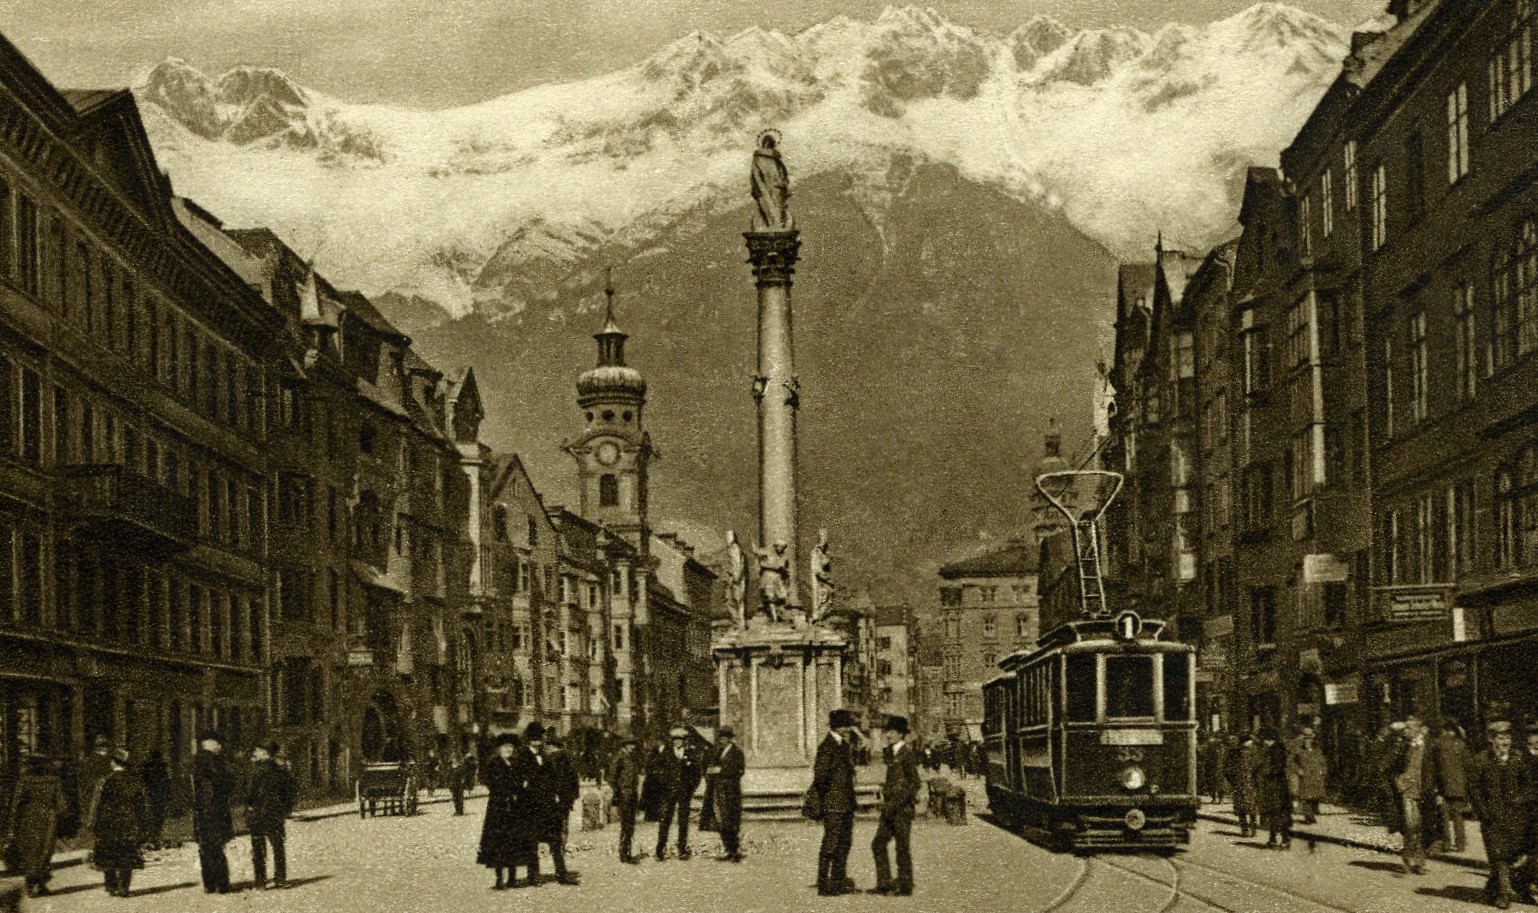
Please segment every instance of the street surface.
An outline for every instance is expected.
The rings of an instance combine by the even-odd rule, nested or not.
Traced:
[[[52,884],[56,895],[27,902],[31,913],[89,913],[93,911],[268,911],[294,913],[345,911],[579,911],[583,913],[778,913],[807,910],[991,913],[1211,913],[1401,913],[1406,910],[1468,911],[1481,902],[1483,872],[1470,865],[1433,861],[1419,879],[1401,875],[1396,857],[1321,843],[1312,851],[1301,841],[1288,853],[1268,850],[1226,825],[1203,822],[1190,850],[1173,857],[1110,855],[1082,858],[1049,853],[975,815],[960,827],[921,817],[913,829],[917,890],[911,899],[865,895],[821,899],[814,894],[815,860],[820,830],[808,822],[747,822],[743,836],[748,859],[740,865],[715,861],[720,842],[709,832],[693,838],[694,859],[625,865],[616,859],[616,826],[597,832],[572,831],[569,861],[583,883],[493,892],[491,872],[474,864],[484,799],[471,801],[466,817],[454,818],[446,804],[423,805],[417,817],[360,819],[356,815],[290,822],[289,873],[294,888],[214,897],[201,890],[193,845],[155,855],[135,879],[132,899],[111,899],[101,890],[101,875],[80,862],[59,869]],[[859,821],[849,871],[861,889],[875,884],[869,845],[875,823]],[[249,842],[240,837],[228,846],[234,880],[250,887]],[[651,850],[655,825],[640,824],[636,846]]]

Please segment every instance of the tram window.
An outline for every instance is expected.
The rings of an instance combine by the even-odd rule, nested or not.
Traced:
[[[1188,683],[1190,656],[1183,654],[1170,653],[1164,655],[1163,664],[1164,719],[1171,721],[1185,721],[1191,718]]]
[[[1153,669],[1153,655],[1135,655],[1119,656],[1107,655],[1106,660],[1106,718],[1149,718],[1154,716]]]
[[[1096,720],[1096,658],[1094,654],[1069,654],[1066,659],[1067,720],[1078,722]]]

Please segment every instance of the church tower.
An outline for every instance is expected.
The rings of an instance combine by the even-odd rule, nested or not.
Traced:
[[[606,274],[606,305],[604,326],[594,337],[597,343],[597,365],[580,376],[577,382],[578,402],[585,423],[583,433],[565,448],[577,462],[580,492],[579,513],[583,518],[602,524],[646,552],[649,530],[647,518],[648,466],[654,452],[642,421],[647,385],[641,373],[625,364],[624,345],[628,337],[619,328],[614,317],[614,289]]]

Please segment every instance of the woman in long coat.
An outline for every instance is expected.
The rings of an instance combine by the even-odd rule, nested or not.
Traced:
[[[129,897],[132,871],[145,866],[140,847],[147,836],[150,814],[148,797],[141,780],[126,769],[127,751],[118,750],[112,758],[111,771],[102,783],[91,824],[95,840],[92,855],[92,866],[104,873],[107,893],[120,897]]]
[[[520,819],[517,798],[521,788],[521,780],[513,762],[518,742],[515,736],[505,734],[497,739],[493,756],[483,765],[481,776],[489,792],[477,860],[479,864],[493,868],[495,873],[494,889],[501,890],[512,885],[516,867],[526,862],[526,838],[524,825]]]
[[[47,884],[51,876],[51,862],[58,836],[60,821],[67,811],[66,799],[59,776],[45,757],[31,755],[25,759],[26,771],[18,782],[12,804],[11,816],[14,846],[13,868],[24,877],[29,895],[35,897],[50,894]]]
[[[1253,776],[1257,811],[1261,826],[1268,831],[1268,847],[1290,849],[1290,831],[1292,823],[1292,797],[1289,782],[1288,750],[1286,744],[1279,739],[1275,731],[1267,730],[1260,735],[1262,745],[1256,759]]]
[[[1293,796],[1297,801],[1305,824],[1315,824],[1320,804],[1326,795],[1328,772],[1328,761],[1317,743],[1314,730],[1306,727],[1302,732],[1290,755],[1290,773]]]
[[[1238,742],[1231,741],[1224,759],[1225,776],[1231,791],[1234,811],[1239,821],[1242,837],[1253,837],[1257,825],[1255,799],[1254,768],[1256,753],[1253,734],[1245,734]]]

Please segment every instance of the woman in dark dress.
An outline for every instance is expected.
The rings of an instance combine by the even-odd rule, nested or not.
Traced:
[[[495,890],[502,890],[512,885],[517,865],[525,863],[526,843],[519,818],[516,798],[519,791],[520,781],[513,762],[518,742],[516,736],[505,734],[497,738],[493,755],[483,766],[481,776],[489,792],[477,860],[479,864],[495,869]]]
[[[92,866],[104,873],[106,892],[113,896],[129,897],[132,871],[143,867],[144,861],[140,848],[147,835],[150,815],[148,796],[140,779],[126,768],[129,753],[120,749],[112,755],[111,771],[102,783],[92,826],[95,842],[92,854]]]

